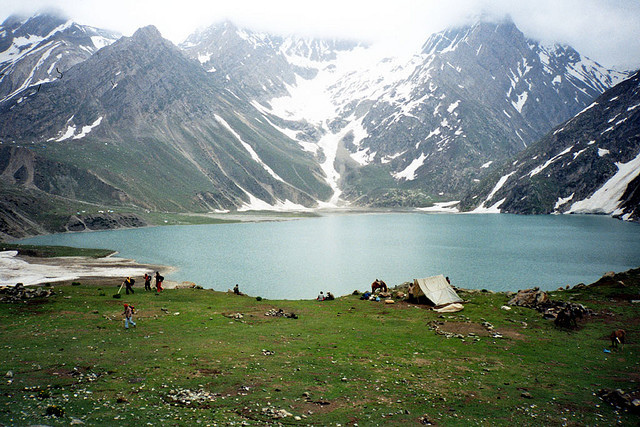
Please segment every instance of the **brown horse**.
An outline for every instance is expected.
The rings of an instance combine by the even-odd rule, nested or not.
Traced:
[[[388,292],[388,288],[385,282],[381,280],[377,279],[371,284],[372,293],[376,293],[374,292],[378,289],[380,289],[381,291]]]

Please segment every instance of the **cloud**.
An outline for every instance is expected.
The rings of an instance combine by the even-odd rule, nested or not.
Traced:
[[[112,0],[108,2],[93,0],[1,0],[0,20],[17,11],[29,15],[45,7],[57,7],[79,23],[110,29],[129,35],[142,26],[152,24],[158,27],[163,35],[175,43],[182,42],[194,29],[228,19],[237,24],[257,30],[280,34],[346,38],[381,43],[409,50],[418,48],[430,34],[448,27],[471,22],[479,18],[502,19],[509,15],[527,36],[547,42],[558,42],[571,45],[580,52],[606,65],[640,66],[640,3],[636,0],[454,0],[396,0],[392,2],[376,0],[326,0],[319,2],[284,0],[237,0],[233,1],[183,0],[172,2],[148,0]]]

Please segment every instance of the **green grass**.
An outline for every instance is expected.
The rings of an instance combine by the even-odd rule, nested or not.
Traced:
[[[325,302],[261,300],[208,290],[189,289],[168,290],[158,296],[137,287],[134,295],[113,299],[116,287],[57,286],[56,295],[48,300],[0,305],[0,355],[4,372],[13,371],[13,378],[3,377],[0,393],[0,425],[67,425],[75,417],[90,425],[241,425],[261,425],[277,423],[262,408],[284,409],[293,415],[280,421],[286,425],[416,425],[422,416],[439,425],[590,425],[637,424],[638,416],[618,411],[593,395],[601,388],[636,389],[640,359],[637,355],[638,311],[631,303],[611,303],[606,291],[560,291],[554,298],[586,299],[599,311],[616,306],[616,315],[594,316],[576,331],[558,330],[537,311],[516,307],[508,312],[500,308],[509,299],[503,294],[482,293],[462,294],[468,302],[462,312],[444,315],[404,303],[385,305],[348,296]],[[175,406],[169,397],[180,389],[203,390],[216,395],[214,400],[192,406]],[[604,353],[610,329],[624,325],[631,338],[624,351]],[[124,331],[121,314],[124,301],[137,307],[137,327]],[[506,337],[498,340],[480,332],[478,338],[466,335],[469,330],[480,331],[486,320]],[[465,338],[445,338],[427,327],[433,322],[443,322],[440,328],[461,332]],[[273,307],[298,314],[298,319],[268,317],[264,314]],[[54,405],[64,409],[64,417],[45,416],[48,407]],[[244,318],[237,320],[225,316],[241,312]],[[533,396],[529,399],[521,396],[526,391]]]

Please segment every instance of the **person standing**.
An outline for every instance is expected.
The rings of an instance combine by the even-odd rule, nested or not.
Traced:
[[[133,325],[133,327],[136,327],[136,323],[132,320],[132,316],[134,313],[134,307],[129,305],[125,303],[124,306],[124,311],[123,313],[125,317],[125,329],[129,329],[129,324]]]
[[[134,285],[135,281],[135,279],[130,278],[132,277],[127,277],[124,283],[126,287],[126,294],[129,294],[131,291],[131,294],[134,294],[134,291],[132,287]]]
[[[156,292],[158,293],[163,291],[162,283],[164,279],[165,278],[158,273],[160,272],[156,272],[155,279],[156,288]]]
[[[144,276],[145,284],[145,291],[151,291],[151,276],[147,273],[146,272]]]

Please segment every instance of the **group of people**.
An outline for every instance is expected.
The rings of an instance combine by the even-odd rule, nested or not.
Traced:
[[[321,290],[317,298],[318,301],[333,300],[335,299],[334,295],[330,292],[327,292],[326,296]]]
[[[135,307],[125,302],[123,314],[125,318],[124,321],[124,325],[125,329],[129,329],[129,325],[136,326],[136,324],[131,317],[135,314]],[[156,295],[164,290],[162,284],[165,278],[156,270],[155,279]],[[133,287],[135,283],[135,279],[128,277],[123,282],[127,296],[129,293],[134,294]],[[145,291],[152,291],[151,284],[152,276],[145,272],[144,278],[145,282]]]
[[[127,277],[123,283],[127,296],[129,293],[134,294],[133,286],[135,283],[135,279],[131,278],[132,277]],[[156,293],[162,292],[164,288],[161,286],[164,280],[164,276],[160,275],[158,271],[156,271],[155,278]],[[152,291],[151,284],[152,276],[145,272],[144,278],[145,282],[145,291]]]

